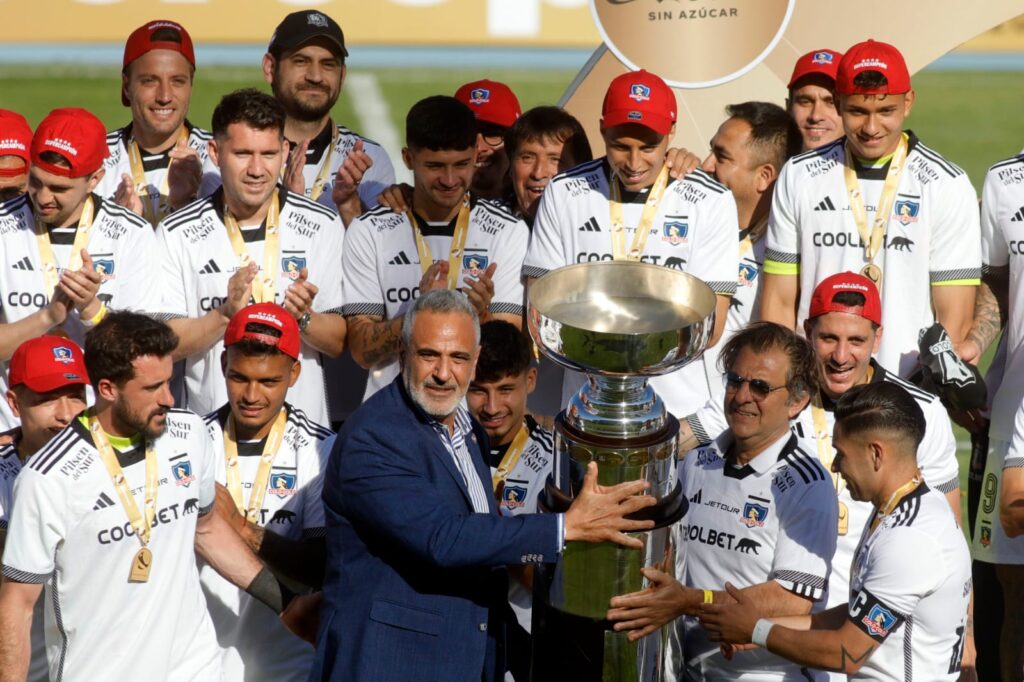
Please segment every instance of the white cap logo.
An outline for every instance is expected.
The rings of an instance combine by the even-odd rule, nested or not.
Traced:
[[[0,139],[0,149],[9,150],[27,151],[26,145],[22,142],[16,139],[10,138]]]
[[[68,141],[61,138],[50,138],[45,140],[44,146],[55,148],[75,156],[79,155],[77,149]]]
[[[309,14],[307,18],[308,24],[314,26],[322,28],[328,28],[328,23],[327,18],[323,15],[314,11],[313,13]]]

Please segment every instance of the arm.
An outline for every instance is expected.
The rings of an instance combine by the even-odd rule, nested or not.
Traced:
[[[726,325],[730,302],[732,297],[724,295],[716,295],[716,316],[714,328],[708,347],[716,345],[720,339]]]
[[[256,263],[251,263],[246,267],[238,270],[230,277],[225,301],[217,308],[198,318],[179,317],[167,320],[169,325],[178,337],[179,341],[173,355],[174,361],[205,353],[212,346],[222,339],[228,323],[232,316],[247,305],[251,297],[251,286],[257,272]]]
[[[955,345],[961,344],[966,338],[968,333],[972,328],[973,314],[975,307],[977,286],[943,285],[931,285],[932,301],[937,321],[943,325]]]
[[[762,272],[764,279],[762,285],[760,316],[760,320],[775,322],[787,328],[796,329],[797,306],[799,298],[799,279],[797,275],[772,274],[766,272]]]
[[[336,313],[320,313],[310,310],[310,321],[305,331],[302,335],[303,340],[317,350],[331,357],[337,357],[343,353],[347,330],[345,318],[341,315]]]
[[[347,342],[353,358],[361,368],[371,370],[386,367],[397,361],[400,343],[402,318],[398,317],[391,320],[385,320],[378,316],[356,315],[347,318]]]
[[[1004,468],[1001,484],[1000,497],[999,518],[1004,531],[1008,537],[1015,538],[1024,535],[1024,459],[1018,458],[1012,459],[1007,455],[1007,464],[1015,464]]]
[[[199,518],[196,528],[195,545],[196,552],[227,580],[242,589],[246,589],[263,567],[261,563],[249,548],[220,515],[216,513],[206,513]]]
[[[27,677],[30,658],[30,633],[34,606],[42,590],[43,584],[21,583],[6,579],[0,582],[0,682],[23,682]]]
[[[1008,318],[1009,266],[990,266],[983,270],[981,285],[977,288],[972,326],[959,350],[963,359],[976,365],[981,356],[1005,326]]]

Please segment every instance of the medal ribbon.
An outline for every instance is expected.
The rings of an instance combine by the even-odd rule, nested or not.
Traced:
[[[150,542],[151,530],[156,512],[156,503],[158,487],[158,467],[157,456],[151,443],[145,449],[146,469],[145,494],[144,498],[145,516],[140,512],[129,487],[113,447],[102,427],[94,415],[89,415],[89,427],[93,442],[106,468],[131,525],[144,548]]]
[[[850,203],[851,213],[861,239],[865,246],[865,257],[870,267],[874,265],[874,259],[883,246],[885,233],[900,177],[908,151],[908,136],[904,133],[900,138],[897,148],[891,159],[875,215],[873,227],[869,230],[864,199],[857,176],[854,157],[847,142],[845,148],[845,158],[844,177]]]
[[[260,461],[259,467],[251,489],[247,506],[244,504],[237,441],[234,418],[229,414],[224,435],[225,461],[226,466],[225,471],[226,486],[238,510],[249,522],[258,523],[260,513],[268,486],[273,462],[282,442],[287,420],[287,411],[282,407],[268,436]]]
[[[916,489],[922,482],[922,476],[919,469],[912,479],[898,488],[890,497],[887,503],[877,511],[870,525],[869,535],[875,530],[882,520],[892,512],[905,497]]]
[[[279,260],[278,258],[279,236],[278,224],[279,218],[279,194],[275,191],[266,218],[266,224],[262,270],[253,281],[252,286],[253,298],[256,303],[275,302]],[[225,204],[224,213],[224,223],[240,266],[245,267],[252,259],[245,244],[239,224]]]
[[[169,173],[173,159],[169,160],[165,175],[156,197],[151,196],[149,190],[149,184],[146,178],[141,152],[138,144],[133,137],[127,144],[127,148],[133,181],[138,195],[143,202],[144,216],[151,225],[156,226],[167,214],[169,210],[161,210],[161,206],[166,207],[166,201],[169,195]],[[178,140],[187,142],[189,134],[187,127],[183,125]]]
[[[492,488],[496,491],[500,483],[506,479],[516,465],[525,448],[529,434],[527,427],[524,423],[513,440],[492,477]]]
[[[464,195],[463,204],[459,212],[451,243],[449,256],[448,289],[457,289],[461,267],[461,257],[468,233],[471,212],[469,194]],[[407,217],[412,227],[421,267],[421,272],[425,274],[433,262],[432,253],[421,232],[416,216],[411,209],[407,213]]]
[[[338,128],[332,123],[333,131],[330,145],[324,155],[323,161],[317,177],[310,191],[310,199],[316,202],[325,189],[330,172],[330,162],[339,138]]]
[[[47,226],[38,218],[35,223],[35,232],[47,295],[51,299],[58,283],[60,270],[54,256]],[[94,201],[91,194],[86,200],[83,206],[67,268],[69,270],[79,270],[82,266],[81,252],[88,244],[95,213]]]
[[[766,215],[751,228],[740,242],[739,249],[739,257],[741,261],[744,257],[765,234],[765,227],[768,221],[768,216]]]
[[[662,167],[653,186],[651,187],[635,232],[629,252],[625,251],[625,229],[621,196],[622,190],[618,178],[614,172],[610,172],[609,195],[609,208],[611,224],[613,259],[639,261],[644,252],[650,229],[656,215],[669,178],[667,165]]]

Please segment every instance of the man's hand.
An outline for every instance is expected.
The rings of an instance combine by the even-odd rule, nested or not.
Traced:
[[[214,512],[223,518],[228,524],[232,528],[241,535],[244,528],[247,523],[245,517],[240,514],[230,493],[225,486],[218,482],[215,485],[215,493]]]
[[[448,281],[449,263],[443,260],[434,262],[423,275],[419,284],[420,296],[433,289],[444,289],[448,287]]]
[[[299,278],[290,285],[286,291],[283,307],[297,319],[307,312],[313,313],[312,305],[319,288],[307,281],[308,275],[308,268],[303,267],[300,271]]]
[[[413,198],[413,188],[406,183],[392,185],[385,190],[378,196],[378,203],[397,213],[404,213],[411,209]]]
[[[666,155],[665,163],[669,168],[669,174],[671,178],[678,180],[683,178],[701,166],[701,159],[691,152],[684,148],[668,148]]]
[[[745,644],[750,643],[754,627],[759,618],[759,614],[749,597],[730,583],[726,581],[725,586],[727,593],[737,602],[733,604],[708,604],[701,607],[700,623],[708,631],[710,641],[734,644]]]
[[[66,270],[62,272],[58,284],[59,288],[67,297],[74,309],[78,311],[80,315],[88,308],[97,308],[97,306],[89,306],[95,301],[101,282],[101,275],[96,271],[91,257],[85,248],[81,252],[83,266],[77,271]],[[93,315],[99,310],[93,310]],[[86,319],[92,315],[85,315]]]
[[[463,291],[476,311],[481,324],[490,319],[489,307],[494,295],[493,275],[497,267],[497,263],[491,263],[484,272],[475,279],[468,276],[464,277],[463,281],[466,286]]]
[[[239,269],[229,278],[227,293],[224,301],[219,308],[222,315],[229,320],[240,310],[249,304],[252,294],[252,285],[258,273],[258,267],[255,262],[251,261]]]
[[[315,592],[308,595],[302,595],[294,597],[280,616],[285,625],[293,634],[315,646],[320,622],[320,614],[323,598],[323,592]]]
[[[305,195],[305,182],[303,174],[309,141],[302,141],[295,146],[289,153],[285,171],[283,179],[283,183],[288,190],[300,195]]]
[[[652,567],[645,567],[642,572],[649,582],[649,586],[641,591],[615,597],[610,602],[611,607],[606,615],[606,620],[615,621],[614,630],[619,631],[629,630],[628,639],[634,641],[650,634],[683,614],[687,599],[686,589],[670,575]]]
[[[364,150],[363,142],[360,138],[355,144],[336,174],[332,190],[332,200],[341,212],[342,206],[350,202],[359,203],[358,186],[365,174],[374,163]]]
[[[141,216],[144,212],[142,200],[139,196],[134,182],[132,178],[129,174],[122,174],[121,181],[118,186],[113,197],[114,203],[127,209]]]
[[[654,497],[640,494],[648,488],[649,484],[642,480],[628,482],[609,487],[597,485],[598,467],[596,462],[589,462],[582,488],[565,515],[565,542],[575,541],[599,543],[604,542],[613,542],[629,548],[642,549],[644,545],[640,539],[628,537],[625,533],[652,529],[654,524],[653,520],[631,520],[624,517],[658,503]]]
[[[195,200],[198,196],[202,179],[202,164],[197,151],[188,146],[187,141],[180,138],[168,155],[171,161],[167,172],[168,186],[168,205],[171,210],[176,210]]]

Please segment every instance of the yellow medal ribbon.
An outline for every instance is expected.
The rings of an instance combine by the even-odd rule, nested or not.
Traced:
[[[739,247],[739,255],[741,262],[744,257],[765,234],[765,227],[768,221],[768,216],[766,215],[761,219],[747,232],[747,234],[741,241]]]
[[[243,501],[242,485],[235,424],[233,416],[229,415],[224,433],[225,463],[225,474],[226,486],[239,512],[250,522],[258,524],[263,503],[268,486],[273,462],[282,442],[287,420],[287,410],[282,408],[267,438],[256,475],[252,485],[247,506]]]
[[[622,191],[618,177],[611,171],[609,181],[609,204],[612,238],[613,259],[639,261],[644,252],[653,222],[669,179],[668,166],[663,166],[650,190],[634,235],[630,249],[627,253],[625,246],[625,229],[621,196]]]
[[[492,476],[492,482],[493,490],[497,490],[500,483],[504,481],[515,467],[526,446],[529,434],[527,427],[524,422]]]
[[[854,157],[847,142],[845,148],[845,158],[844,177],[850,203],[851,213],[861,239],[865,246],[865,258],[868,262],[862,270],[863,274],[873,281],[881,291],[882,272],[880,266],[873,261],[884,245],[884,238],[899,180],[908,152],[908,136],[904,133],[900,138],[896,151],[892,155],[881,195],[878,203],[872,228],[869,230],[863,194],[857,175]]]
[[[47,226],[38,219],[35,223],[35,232],[46,290],[48,298],[52,298],[59,280],[60,270],[54,255]],[[66,269],[71,270],[79,270],[82,266],[81,251],[87,247],[95,214],[94,200],[90,194],[86,199],[82,209],[70,257]]]
[[[155,227],[169,212],[169,207],[167,203],[169,195],[169,173],[173,158],[169,162],[162,183],[155,196],[150,193],[149,184],[146,178],[140,147],[133,137],[127,144],[127,148],[132,175],[137,195],[142,199],[144,216],[149,223]],[[187,142],[189,134],[187,127],[183,125],[178,140]]]
[[[159,482],[157,455],[151,443],[145,449],[146,473],[144,500],[145,514],[140,513],[134,497],[131,492],[113,447],[95,415],[90,414],[88,419],[90,432],[94,443],[105,466],[131,525],[142,546],[133,559],[129,581],[134,582],[147,582],[152,563],[152,553],[147,546],[151,537],[151,531],[156,513],[156,502]]]
[[[905,497],[916,489],[922,482],[922,476],[919,469],[912,479],[898,488],[890,497],[887,503],[877,511],[870,525],[869,535],[874,532],[882,520],[892,512]]]
[[[337,126],[331,123],[333,129],[331,143],[324,155],[323,161],[317,177],[310,191],[310,199],[316,202],[322,194],[326,186],[330,173],[330,162],[339,138]]]
[[[451,243],[448,261],[449,265],[448,276],[448,289],[457,289],[459,282],[459,274],[461,270],[461,258],[468,233],[471,211],[469,193],[464,196],[462,207],[459,212]],[[433,257],[431,251],[422,234],[415,214],[411,208],[407,213],[407,217],[412,227],[421,267],[421,272],[425,274],[433,262]]]
[[[253,298],[256,303],[275,302],[279,265],[278,253],[279,245],[279,194],[275,191],[266,218],[266,225],[263,258],[263,268],[254,280],[252,286]],[[245,244],[238,222],[225,204],[224,211],[224,221],[228,235],[241,267],[245,267],[252,259]]]

